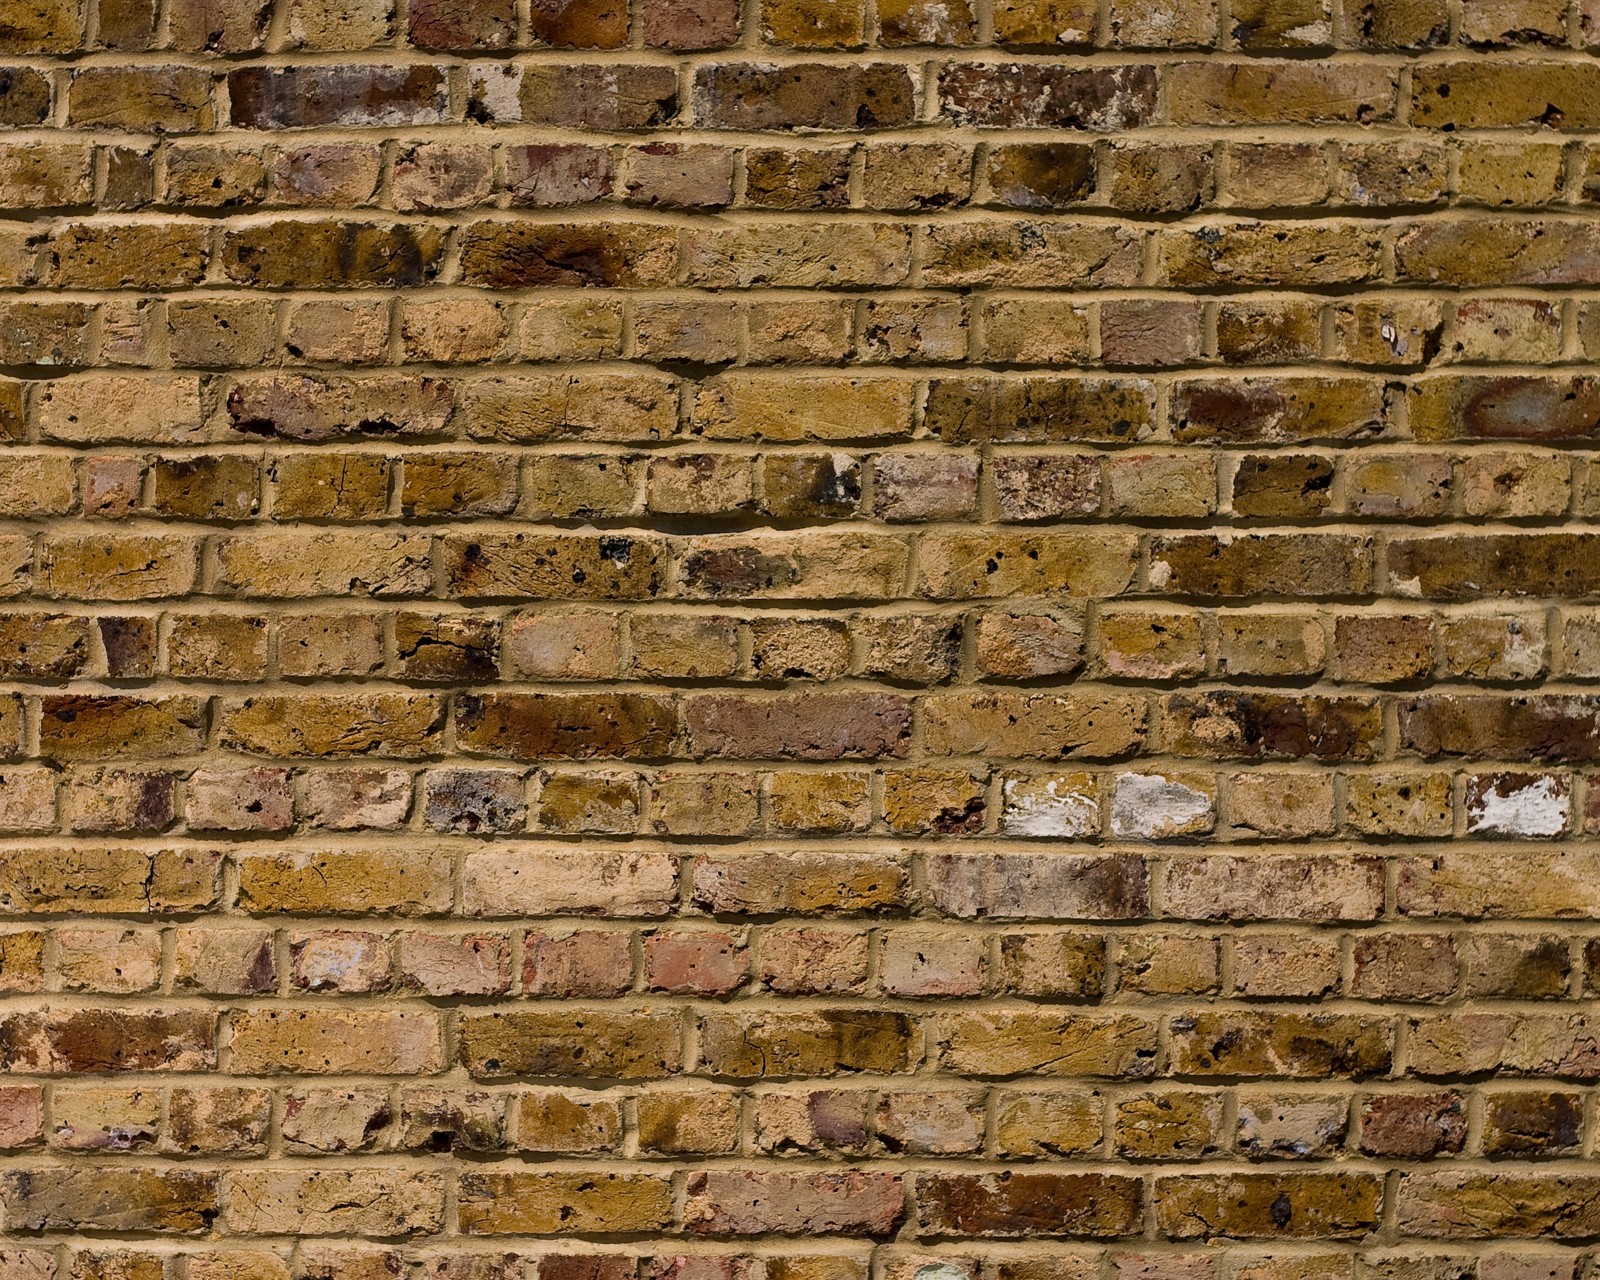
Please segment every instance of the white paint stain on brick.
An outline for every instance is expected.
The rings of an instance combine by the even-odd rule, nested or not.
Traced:
[[[1117,778],[1112,803],[1112,829],[1115,835],[1132,838],[1157,839],[1199,829],[1205,825],[1211,815],[1212,800],[1209,795],[1161,775],[1125,774]]]
[[[914,1273],[914,1280],[970,1280],[970,1273],[967,1268],[953,1262],[928,1263],[918,1267]]]
[[[1489,831],[1528,836],[1553,836],[1561,834],[1566,829],[1570,808],[1570,793],[1557,777],[1544,776],[1504,794],[1490,788],[1468,808],[1468,830],[1472,832]]]
[[[520,90],[523,78],[521,70],[502,62],[477,62],[469,65],[468,76],[471,98],[485,110],[489,119],[502,122],[521,120]]]
[[[1093,835],[1099,828],[1099,804],[1093,796],[1074,790],[1061,780],[1049,780],[1040,790],[1036,784],[1009,778],[1004,785],[1005,806],[1002,821],[1005,834],[1067,838]]]

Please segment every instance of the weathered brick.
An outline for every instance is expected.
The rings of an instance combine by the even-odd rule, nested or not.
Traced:
[[[241,1074],[336,1074],[365,1073],[389,1075],[430,1074],[440,1068],[442,1055],[439,1019],[432,1011],[289,1012],[264,1008],[235,1013],[231,1019],[231,1070]]]
[[[222,1219],[231,1231],[241,1234],[325,1235],[335,1233],[383,1237],[433,1232],[440,1226],[444,1205],[444,1182],[438,1173],[363,1168],[347,1170],[232,1170],[222,1175],[227,1206]]]
[[[1406,1232],[1424,1238],[1493,1238],[1550,1236],[1558,1240],[1584,1237],[1592,1230],[1593,1180],[1581,1174],[1464,1172],[1412,1173],[1402,1177],[1396,1203],[1397,1221]]]
[[[553,1172],[549,1173],[480,1173],[462,1179],[460,1210],[462,1229],[471,1234],[512,1234],[555,1235],[575,1230],[587,1233],[612,1234],[658,1230],[668,1225],[672,1215],[671,1183],[658,1175],[607,1172],[596,1176]]]
[[[1025,1075],[1141,1078],[1154,1072],[1155,1024],[1131,1015],[1060,1014],[1047,1010],[1013,1010],[940,1015],[929,1028],[941,1065],[962,1075],[978,1077]]]
[[[783,67],[756,63],[725,63],[696,68],[693,96],[696,119],[709,128],[758,130],[821,129],[865,129],[906,125],[913,117],[914,104],[911,81],[904,67],[883,64],[861,67],[834,68],[823,64],[795,64]]]
[[[415,224],[375,223],[328,219],[312,221],[265,222],[226,231],[222,237],[221,263],[227,278],[239,284],[274,289],[302,287],[309,283],[362,287],[380,285],[408,286],[424,284],[435,277],[441,265],[444,238],[436,228]]]
[[[1177,1238],[1229,1236],[1236,1237],[1306,1237],[1318,1239],[1355,1239],[1377,1227],[1383,1183],[1374,1174],[1282,1174],[1185,1175],[1157,1180],[1155,1189],[1156,1211],[1164,1232]]]
[[[623,1079],[649,1079],[673,1074],[682,1064],[678,1018],[667,1013],[520,1011],[475,1013],[463,1018],[460,1031],[462,1062],[474,1076],[486,1078],[515,1075]]]
[[[685,1222],[692,1232],[714,1235],[750,1235],[774,1232],[785,1235],[848,1234],[887,1235],[898,1224],[905,1204],[901,1179],[892,1173],[862,1172],[792,1174],[731,1170],[696,1173],[690,1177]]]
[[[700,1026],[700,1070],[713,1076],[757,1080],[770,1076],[824,1076],[850,1072],[899,1073],[911,1070],[921,1058],[920,1039],[916,1023],[906,1015],[882,1010],[845,1010],[756,1013],[716,1012],[703,1016]]]
[[[834,759],[846,757],[898,756],[905,753],[910,732],[910,706],[906,699],[891,695],[788,695],[776,698],[697,693],[684,700],[683,717],[690,754],[737,758]]]
[[[1046,853],[972,854],[944,854],[930,855],[926,861],[929,896],[940,911],[957,918],[998,918],[1116,919],[1138,917],[1148,910],[1148,873],[1142,859],[1121,855]]]
[[[1150,121],[1155,111],[1156,75],[1153,66],[1137,65],[1091,70],[1080,70],[1044,64],[953,64],[948,66],[939,77],[939,101],[944,116],[958,123],[998,127],[1074,128],[1106,131],[1134,127]]]
[[[325,125],[360,126],[433,124],[442,120],[446,107],[445,76],[437,66],[315,66],[279,68],[249,67],[228,72],[228,90],[232,108],[232,122],[238,127],[262,129]]]
[[[345,912],[381,912],[400,915],[436,914],[450,907],[450,859],[441,853],[402,853],[388,850],[363,853],[356,851],[330,851],[314,853],[252,853],[238,859],[238,896],[241,905],[252,912],[293,912],[297,914],[341,914]]]
[[[1173,1025],[1172,1070],[1181,1074],[1228,1075],[1294,1078],[1338,1076],[1363,1077],[1387,1072],[1392,1060],[1393,1028],[1385,1018],[1348,1015],[1214,1011],[1183,1018]]]
[[[88,1229],[111,1232],[149,1231],[194,1234],[205,1232],[218,1213],[218,1174],[180,1170],[95,1168],[77,1169],[43,1167],[5,1173],[3,1187],[9,1222],[21,1230],[62,1232]]]
[[[1403,233],[1395,244],[1396,274],[1404,282],[1458,284],[1468,279],[1484,285],[1552,285],[1593,284],[1600,271],[1600,241],[1591,223],[1505,217],[1486,222],[1450,218],[1422,223]]]

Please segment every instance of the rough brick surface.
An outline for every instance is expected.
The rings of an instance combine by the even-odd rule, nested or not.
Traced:
[[[0,0],[0,1280],[1594,1280],[1600,1233],[1600,343],[1600,0]]]

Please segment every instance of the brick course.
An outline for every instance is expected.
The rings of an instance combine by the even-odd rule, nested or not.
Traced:
[[[0,0],[0,1280],[1584,1280],[1600,1230],[1595,1084],[1600,1077],[1600,453],[1600,6],[1587,0]]]

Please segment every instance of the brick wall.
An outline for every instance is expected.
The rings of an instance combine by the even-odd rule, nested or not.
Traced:
[[[0,0],[0,1280],[1583,1280],[1600,1226],[1595,1085],[1600,1069],[1600,532],[1600,141],[1600,2],[1589,0],[1012,0],[305,0]]]

